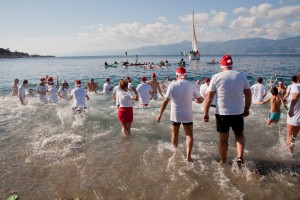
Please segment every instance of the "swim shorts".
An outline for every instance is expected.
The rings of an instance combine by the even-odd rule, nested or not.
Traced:
[[[152,94],[152,98],[153,100],[157,100],[158,98],[157,92],[156,94]]]
[[[269,118],[270,120],[279,121],[281,116],[281,114],[277,112],[273,112],[269,114]]]
[[[217,131],[220,133],[225,133],[229,132],[230,127],[231,127],[233,131],[238,133],[239,131],[240,133],[243,131],[244,127],[244,119],[243,114],[237,115],[223,115],[215,114],[216,120]]]
[[[133,121],[133,108],[131,107],[119,107],[118,112],[118,118],[121,123],[132,123]]]
[[[177,122],[171,121],[172,125],[181,125],[181,123],[182,122]],[[193,122],[189,122],[187,123],[182,123],[184,125],[193,125]]]

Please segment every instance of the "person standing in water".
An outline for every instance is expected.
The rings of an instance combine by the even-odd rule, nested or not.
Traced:
[[[51,103],[56,104],[58,101],[58,91],[59,85],[58,78],[57,76],[56,82],[55,84],[52,77],[48,77],[48,86],[49,98],[48,102]]]
[[[87,84],[86,82],[85,89],[88,90],[90,92],[95,92],[96,93],[98,89],[98,85],[95,83],[93,77]]]
[[[300,74],[299,72],[297,77],[298,79],[298,84],[292,84],[290,94],[291,92],[291,100],[287,117],[287,124],[286,128],[287,132],[286,141],[286,145],[290,152],[293,153],[293,150],[295,145],[295,141],[298,134],[300,130],[300,84]]]
[[[283,98],[282,100],[279,96],[278,98],[278,89],[275,87],[271,89],[271,91],[272,97],[267,100],[266,100],[262,102],[258,102],[258,104],[264,104],[268,102],[270,102],[271,107],[269,116],[267,125],[268,124],[269,126],[272,123],[278,123],[280,119],[281,115],[280,105],[281,106],[282,104],[287,111],[288,109],[284,103]]]
[[[156,75],[155,73],[152,73],[152,80],[148,81],[147,84],[149,84],[152,88],[153,91],[152,91],[150,99],[157,100],[158,98],[158,97],[157,93],[159,92],[162,98],[163,96],[159,83],[157,82]]]
[[[252,98],[249,82],[247,81],[246,76],[242,73],[233,70],[233,63],[232,59],[230,55],[226,54],[222,58],[220,63],[222,72],[214,75],[213,76],[207,89],[207,93],[204,105],[204,122],[209,122],[209,110],[215,94],[217,94],[216,117],[217,130],[219,133],[219,147],[220,163],[225,163],[227,155],[228,148],[229,130],[231,126],[235,135],[235,140],[237,151],[237,156],[236,161],[238,165],[242,164],[244,162],[243,155],[245,143],[244,128],[244,117],[248,116]]]
[[[171,101],[171,111],[170,118],[172,126],[172,143],[174,147],[178,148],[178,142],[179,138],[178,138],[180,126],[182,123],[183,125],[186,137],[186,159],[188,162],[192,162],[191,152],[192,154],[193,140],[193,124],[192,101],[195,97],[197,103],[203,103],[203,98],[200,94],[198,89],[194,83],[186,80],[186,71],[184,67],[180,67],[176,69],[176,81],[170,83],[161,106],[159,115],[156,117],[157,122],[160,122],[162,116],[169,102]]]
[[[107,78],[106,81],[103,86],[103,93],[106,94],[110,94],[108,93],[112,90],[112,86],[110,84],[110,78]]]
[[[26,105],[27,103],[26,99],[26,95],[25,92],[26,94],[26,89],[28,85],[28,81],[26,80],[24,80],[22,85],[18,88],[18,96],[20,100],[21,105]]]
[[[14,96],[18,95],[18,91],[19,85],[18,87],[19,81],[20,80],[16,78],[14,81],[14,82],[11,87],[12,95],[13,96]]]
[[[58,92],[58,96],[63,99],[66,99],[70,92],[69,91],[68,83],[67,83],[65,79],[62,83],[62,86],[59,88]]]
[[[124,79],[120,80],[119,85],[121,89],[122,90],[118,92],[117,96],[118,114],[118,118],[120,122],[122,125],[122,135],[124,136],[130,134],[131,130],[131,126],[133,121],[133,100],[136,101],[138,101],[138,95],[136,90],[134,88],[133,90],[135,94],[134,97],[128,90],[128,80],[122,80]]]
[[[75,80],[75,84],[76,88],[74,88],[71,92],[70,96],[70,100],[72,100],[74,98],[73,104],[73,108],[74,114],[78,111],[78,112],[82,112],[83,111],[87,108],[86,105],[86,100],[89,100],[89,96],[87,95],[87,91],[85,89],[81,88],[81,81],[79,80]]]
[[[152,87],[148,84],[146,83],[146,79],[147,80],[145,76],[144,75],[141,79],[141,84],[138,85],[136,89],[136,90],[138,93],[139,98],[140,102],[140,106],[143,107],[147,107],[149,104],[150,99],[150,95],[153,91]]]
[[[262,84],[263,80],[262,77],[258,77],[257,79],[257,83],[251,86],[252,100],[253,103],[261,104],[259,103],[264,101],[263,100],[267,93],[267,91],[266,87]]]
[[[47,98],[46,93],[48,90],[48,85],[45,84],[46,79],[45,78],[41,78],[40,80],[40,84],[37,86],[36,90],[39,95],[39,98],[41,103],[46,104],[48,103],[48,99]]]

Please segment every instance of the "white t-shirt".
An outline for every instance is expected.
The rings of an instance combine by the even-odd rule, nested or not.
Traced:
[[[47,103],[48,102],[47,98],[46,93],[48,90],[48,85],[41,85],[39,84],[36,89],[39,94],[40,101],[43,103]],[[44,93],[42,94],[39,93]]]
[[[25,87],[22,85],[20,87],[19,85],[18,92],[18,96],[24,101],[26,97],[25,93],[26,91]]]
[[[105,82],[103,86],[103,93],[105,94],[109,94],[110,91],[112,87],[109,83]]]
[[[153,90],[151,86],[149,84],[145,83],[142,83],[138,85],[136,91],[137,91],[139,96],[139,100],[141,104],[149,104],[150,98],[150,92],[154,91]]]
[[[118,95],[117,102],[116,104],[120,106],[121,107],[132,107],[133,103],[132,99],[133,95],[129,92],[121,91],[119,91],[117,97]]]
[[[201,85],[200,88],[200,94],[205,100],[205,94],[208,87],[209,86],[205,83]]]
[[[74,96],[74,100],[73,107],[86,107],[86,103],[85,96],[87,95],[87,91],[85,89],[78,87],[74,88],[71,92],[71,96],[72,95]]]
[[[133,87],[131,82],[129,82],[128,85],[128,89],[131,90],[132,90],[132,86]]]
[[[252,102],[263,102],[264,95],[267,93],[267,89],[266,88],[263,84],[259,83],[255,83],[257,84],[252,85],[250,89],[251,89],[252,97]]]
[[[199,91],[196,85],[192,82],[185,80],[178,80],[169,84],[165,97],[171,100],[171,107],[170,120],[175,122],[188,123],[193,122],[192,109],[192,102],[194,98],[198,98],[201,96]]]
[[[49,102],[52,103],[57,103],[58,101],[58,92],[56,84],[52,84],[54,85],[48,85],[49,98]]]
[[[245,104],[244,99],[244,89],[249,89],[250,87],[249,83],[246,78],[244,74],[236,71],[231,70],[227,70],[214,75],[213,76],[208,87],[207,91],[215,91],[217,96],[216,114],[225,115],[238,115],[243,113]]]
[[[59,94],[65,98],[65,96],[66,98],[69,92],[69,89],[67,88],[63,88],[65,87],[61,86],[58,91],[58,93],[61,93]]]
[[[294,107],[294,116],[290,117],[289,116],[288,114],[287,116],[287,123],[294,126],[300,126],[300,98],[299,98]],[[291,95],[296,94],[294,93],[300,94],[300,84],[292,84],[291,87]]]

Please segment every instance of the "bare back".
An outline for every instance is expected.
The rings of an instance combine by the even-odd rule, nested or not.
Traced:
[[[270,103],[271,107],[270,112],[276,112],[280,113],[280,107],[282,103],[282,99],[280,97],[276,96],[272,96],[270,99]]]
[[[146,83],[148,84],[152,87],[154,95],[155,93],[156,95],[158,88],[160,89],[159,87],[159,83],[155,80],[151,80]]]

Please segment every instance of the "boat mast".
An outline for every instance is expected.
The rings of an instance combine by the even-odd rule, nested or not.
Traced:
[[[192,23],[192,30],[193,28],[192,37],[192,47],[193,51],[196,51],[194,52],[198,51],[197,43],[196,34],[194,20],[194,12],[193,10]]]

